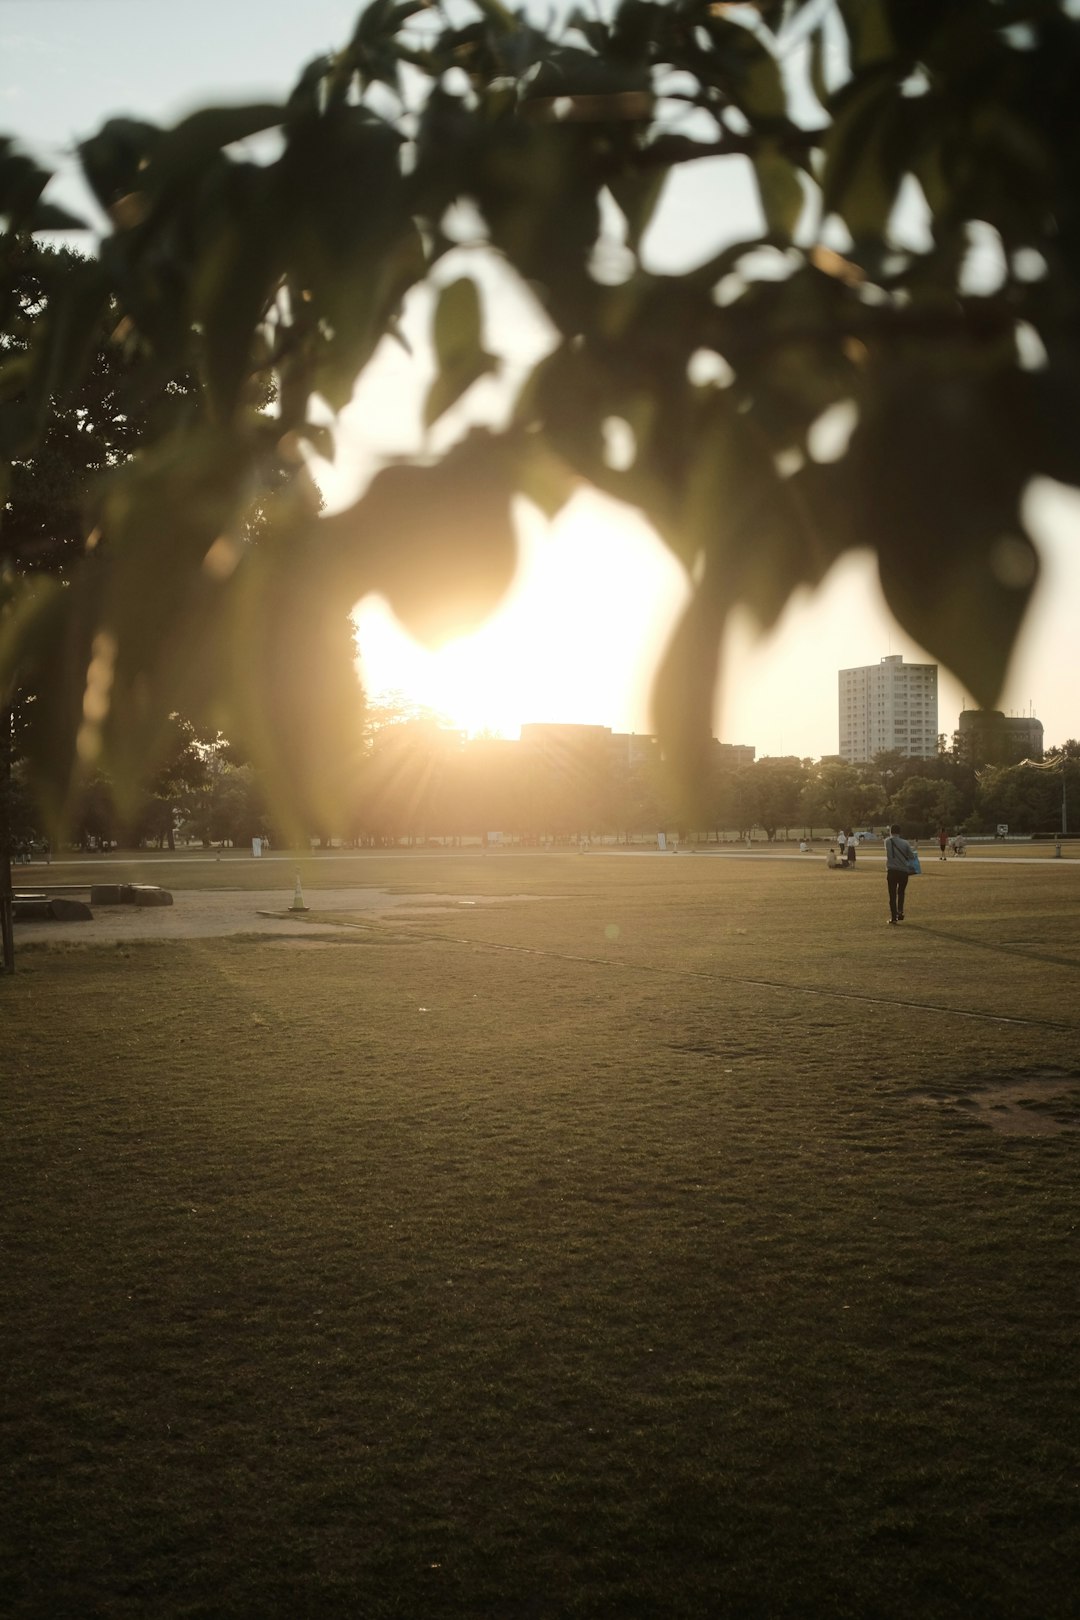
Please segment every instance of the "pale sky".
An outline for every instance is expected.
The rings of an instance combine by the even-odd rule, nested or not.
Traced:
[[[369,686],[405,688],[471,730],[487,726],[512,737],[523,720],[576,721],[641,732],[650,730],[648,681],[686,594],[679,568],[637,515],[597,497],[580,496],[551,530],[522,502],[518,512],[523,566],[505,607],[477,636],[433,655],[416,648],[377,601],[359,609],[362,666]],[[0,0],[0,132],[18,135],[50,166],[68,162],[74,145],[114,113],[133,114],[166,124],[207,102],[271,98],[287,93],[304,63],[346,39],[362,6],[355,0],[148,0]],[[732,635],[716,703],[715,730],[724,741],[752,744],[762,754],[817,756],[837,750],[837,671],[896,653],[920,662],[929,657],[897,628],[882,600],[872,555],[860,552],[838,563],[818,593],[796,597],[773,634],[760,640],[746,621]],[[1080,494],[1046,483],[1030,492],[1028,517],[1044,562],[1036,599],[1001,702],[1008,713],[1034,712],[1043,721],[1048,745],[1080,734],[1080,663],[1073,644],[1080,593]],[[412,363],[398,349],[383,356],[342,419],[337,462],[317,470],[330,510],[356,497],[381,455],[419,443],[419,406],[429,375],[421,344]],[[677,269],[719,246],[713,223],[722,216],[728,237],[750,236],[758,227],[754,191],[729,163],[698,165],[670,188],[644,246],[649,269]],[[512,351],[511,377],[544,350],[543,317],[498,274],[464,253],[444,276],[470,272],[483,281],[490,319],[489,346]],[[506,395],[485,382],[443,433],[459,432],[464,422],[498,420]],[[957,682],[941,669],[938,729],[951,732],[967,699]],[[48,194],[86,214],[87,196],[66,178]],[[411,332],[422,340],[430,305],[419,297],[406,313]]]

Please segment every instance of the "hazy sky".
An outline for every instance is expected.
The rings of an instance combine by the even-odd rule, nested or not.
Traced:
[[[359,618],[365,675],[372,687],[405,687],[473,729],[486,725],[512,736],[521,720],[574,720],[639,731],[649,730],[648,679],[686,592],[678,567],[636,516],[597,498],[581,497],[550,533],[527,508],[521,514],[522,570],[504,611],[477,637],[433,657],[412,646],[377,602],[364,605]],[[49,164],[69,163],[73,145],[109,115],[126,112],[166,123],[209,101],[281,95],[291,87],[302,64],[345,40],[361,7],[357,0],[170,0],[0,0],[0,133],[17,133]],[[820,755],[837,749],[837,670],[896,653],[920,661],[928,656],[900,632],[883,604],[871,555],[861,553],[839,563],[816,595],[796,598],[773,635],[760,641],[746,622],[733,635],[717,701],[716,731],[725,741],[752,743],[760,753]],[[1080,733],[1080,661],[1074,648],[1080,591],[1080,495],[1047,483],[1031,492],[1029,518],[1045,564],[1035,604],[1002,701],[1008,712],[1034,711],[1044,723],[1048,744]],[[337,463],[319,472],[331,509],[361,489],[379,453],[416,442],[426,366],[388,353],[346,414]],[[699,165],[671,188],[644,247],[649,268],[677,268],[716,245],[713,221],[722,216],[733,239],[757,229],[754,191],[729,163]],[[538,312],[488,271],[489,308],[499,321],[497,349],[509,334],[517,370],[543,350],[546,337]],[[966,694],[943,669],[940,684],[939,729],[952,732]],[[503,397],[485,384],[468,400],[469,419],[498,419]],[[427,305],[418,299],[407,315],[417,337],[426,329]],[[66,182],[51,194],[85,211],[86,199]]]

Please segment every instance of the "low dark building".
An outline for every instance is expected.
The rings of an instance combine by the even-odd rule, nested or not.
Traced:
[[[1042,760],[1044,752],[1043,725],[1035,716],[1007,716],[1000,711],[974,709],[961,712],[956,737],[956,751],[959,758],[972,765],[1010,765],[1029,759],[1036,761]]]

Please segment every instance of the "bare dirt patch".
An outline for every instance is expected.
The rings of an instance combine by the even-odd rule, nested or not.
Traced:
[[[912,1094],[916,1102],[966,1111],[980,1123],[1003,1135],[1050,1136],[1080,1130],[1080,1072],[1054,1068],[1042,1068],[1015,1074],[973,1078],[961,1088],[950,1093],[920,1091]]]
[[[425,916],[450,915],[462,909],[501,904],[508,899],[532,898],[524,896],[498,897],[403,893],[372,887],[308,890],[306,912],[291,911],[292,891],[175,891],[172,907],[144,909],[129,906],[95,907],[91,922],[27,921],[17,923],[16,943],[78,942],[89,945],[151,940],[209,938],[240,934],[263,934],[285,938],[301,929],[312,935],[341,934],[343,917]]]

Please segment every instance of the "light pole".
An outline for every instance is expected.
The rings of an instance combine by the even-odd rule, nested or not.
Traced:
[[[1060,851],[1060,840],[1067,836],[1067,819],[1068,815],[1067,796],[1067,770],[1068,756],[1063,746],[1060,754],[1061,774],[1061,828],[1058,842]],[[1052,771],[1056,761],[1048,759],[1041,761],[1024,760],[1019,763],[1025,766],[1029,766],[1046,771]]]

